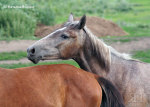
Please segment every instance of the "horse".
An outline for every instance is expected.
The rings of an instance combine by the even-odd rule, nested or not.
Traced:
[[[71,59],[75,60],[83,70],[97,74],[111,81],[116,87],[119,91],[123,97],[126,106],[129,107],[149,107],[150,105],[150,78],[149,80],[150,74],[150,64],[139,61],[134,59],[130,57],[130,55],[124,53],[120,53],[116,50],[110,46],[109,46],[100,39],[94,35],[92,33],[86,26],[86,16],[84,15],[79,21],[75,21],[72,14],[70,14],[68,21],[60,28],[51,33],[47,36],[43,38],[36,42],[27,49],[28,55],[28,59],[32,61],[33,63],[37,63],[41,60],[55,60],[60,59],[64,60]]]
[[[43,65],[13,69],[8,69],[0,68],[0,106],[3,107],[101,107],[115,107],[124,107],[123,99],[122,98],[118,90],[107,80],[102,77],[100,77],[91,73],[86,72],[83,70],[67,64],[58,64],[54,65]]]

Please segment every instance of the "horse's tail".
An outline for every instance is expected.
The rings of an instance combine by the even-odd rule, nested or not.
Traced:
[[[114,85],[109,81],[102,77],[98,77],[97,80],[102,88],[102,102],[100,107],[125,107],[124,104],[123,99],[121,95]]]

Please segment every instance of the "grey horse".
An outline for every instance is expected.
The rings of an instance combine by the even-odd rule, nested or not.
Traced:
[[[107,45],[101,40],[92,34],[89,29],[85,26],[86,22],[86,18],[85,14],[79,21],[74,21],[72,13],[69,17],[68,21],[59,29],[58,29],[47,36],[36,42],[31,46],[27,49],[28,55],[28,59],[35,63],[37,63],[41,60],[47,60],[68,59],[72,59],[76,61],[82,69],[83,69],[89,72],[92,72],[101,76],[111,81],[118,89],[123,97],[126,106],[129,107],[150,107],[150,64],[138,61],[139,60],[131,59],[129,55],[120,53],[113,48]]]

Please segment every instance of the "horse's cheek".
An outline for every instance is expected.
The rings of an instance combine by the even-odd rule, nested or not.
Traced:
[[[68,46],[63,47],[63,49],[61,49],[61,53],[62,57],[67,58],[71,58],[77,54],[79,46],[78,48],[78,45],[72,44],[70,45],[66,45]]]

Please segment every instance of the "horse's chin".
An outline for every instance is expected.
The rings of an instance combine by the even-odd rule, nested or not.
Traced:
[[[28,59],[35,64],[36,64],[41,60],[38,60]]]
[[[40,60],[44,60],[42,61],[47,60],[57,60],[62,59],[58,56],[50,56],[48,57],[44,57]]]
[[[42,59],[40,58],[36,58],[28,57],[29,60],[35,64],[36,64]]]

